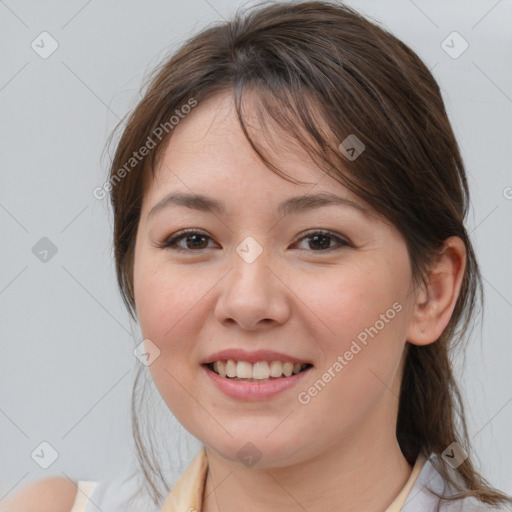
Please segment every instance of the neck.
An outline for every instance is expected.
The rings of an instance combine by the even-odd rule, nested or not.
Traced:
[[[292,466],[264,469],[246,468],[221,457],[206,447],[209,467],[203,498],[202,512],[237,512],[241,509],[247,512],[265,510],[269,512],[286,512],[293,509],[315,512],[334,510],[338,512],[359,512],[363,510],[385,511],[394,500],[406,483],[412,470],[401,452],[395,436],[390,437],[374,429],[370,438],[360,431],[356,441],[352,438],[349,443],[328,447],[325,452],[315,458]]]

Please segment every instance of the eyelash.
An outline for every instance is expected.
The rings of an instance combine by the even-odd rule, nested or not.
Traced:
[[[169,249],[180,252],[199,252],[207,249],[185,249],[177,246],[177,243],[188,236],[195,235],[200,235],[208,239],[212,239],[209,236],[195,229],[186,229],[178,232],[172,236],[166,239],[162,242],[157,243],[155,247],[162,249]],[[316,235],[324,236],[337,241],[339,245],[338,249],[345,247],[354,247],[349,242],[329,231],[321,230],[312,230],[305,233],[298,241],[299,242],[305,239],[312,238]],[[310,250],[310,252],[329,252],[337,248],[336,247],[332,248],[316,250]]]

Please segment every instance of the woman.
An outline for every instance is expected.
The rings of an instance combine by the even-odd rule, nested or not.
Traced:
[[[106,186],[113,205],[116,270],[123,299],[146,340],[139,351],[164,402],[179,421],[204,446],[173,488],[158,489],[159,471],[144,448],[134,417],[138,453],[154,511],[308,510],[365,511],[512,510],[510,498],[489,485],[473,465],[463,406],[448,353],[455,344],[465,340],[474,317],[482,279],[464,221],[469,202],[465,169],[436,81],[418,56],[402,42],[349,7],[326,1],[268,5],[206,29],[194,37],[156,71],[144,96],[125,124]],[[102,509],[114,499],[114,489],[92,482],[82,482],[72,511]]]
[[[118,279],[127,307],[139,322],[148,352],[158,354],[148,368],[165,403],[185,428],[205,446],[177,487],[196,486],[182,501],[176,488],[163,503],[163,511],[187,506],[204,511],[244,509],[367,510],[444,508],[486,510],[507,498],[489,486],[472,465],[467,433],[456,429],[457,406],[463,410],[447,353],[455,340],[455,325],[462,324],[461,340],[473,316],[481,275],[463,222],[469,199],[463,163],[435,80],[420,59],[400,41],[346,6],[319,2],[271,5],[203,31],[184,45],[154,76],[144,97],[126,123],[111,169],[111,197],[115,215],[114,239]],[[444,500],[424,492],[428,485],[442,482],[453,489],[433,488]],[[116,183],[116,176],[128,161],[129,171]],[[129,161],[148,147],[143,162]]]

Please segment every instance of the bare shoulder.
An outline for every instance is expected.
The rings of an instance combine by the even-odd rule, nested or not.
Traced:
[[[35,481],[27,485],[15,493],[11,496],[0,502],[0,512],[70,512],[73,506],[77,492],[77,482],[71,481],[64,477],[55,476]]]

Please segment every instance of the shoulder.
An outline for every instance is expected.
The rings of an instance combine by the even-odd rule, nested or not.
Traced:
[[[18,491],[4,502],[0,502],[0,512],[70,512],[72,508],[77,494],[78,486],[76,482],[63,477],[56,476],[34,481]]]
[[[479,501],[477,498],[470,496],[464,498],[452,500],[440,500],[431,491],[448,497],[452,497],[458,493],[443,477],[436,467],[439,466],[438,455],[432,454],[425,463],[413,487],[401,512],[434,512],[439,504],[441,512],[512,512],[512,502],[503,503],[499,505],[492,505]],[[455,481],[459,481],[460,486],[465,487],[462,481],[455,470],[448,468],[448,472]]]
[[[441,510],[448,512],[512,512],[512,504],[491,505],[480,501],[473,497],[469,497],[446,504]]]

